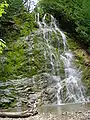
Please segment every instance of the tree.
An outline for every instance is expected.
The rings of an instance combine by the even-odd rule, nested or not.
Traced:
[[[40,0],[39,4],[40,8],[42,8],[45,13],[47,12],[53,15],[59,22],[61,28],[63,29],[75,38],[80,40],[78,41],[81,42],[83,44],[87,46],[87,49],[90,45],[90,17],[90,0]]]
[[[0,32],[0,37],[1,35],[0,39],[1,38],[6,41],[6,40],[10,40],[10,38],[14,37],[14,39],[18,39],[15,37],[19,36],[23,36],[26,35],[30,33],[31,30],[32,32],[34,22],[33,17],[34,19],[33,15],[28,12],[24,5],[22,0],[6,0],[9,5],[7,9],[5,9],[5,11],[7,14],[6,16],[5,14],[1,17],[0,22],[0,29],[1,27]],[[5,0],[1,0],[2,2]]]
[[[2,14],[6,14],[5,9],[5,7],[8,7],[8,5],[6,1],[2,3],[1,2],[0,9],[0,17],[2,17]],[[6,47],[5,43],[1,38],[0,41],[0,55],[2,52],[4,47]]]

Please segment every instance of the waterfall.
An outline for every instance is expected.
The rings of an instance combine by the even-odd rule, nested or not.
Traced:
[[[53,16],[49,14],[45,14],[41,20],[39,13],[38,12],[35,16],[35,20],[37,24],[38,28],[37,30],[30,33],[29,35],[22,38],[21,39],[25,40],[25,46],[27,46],[25,49],[25,54],[26,52],[25,58],[25,62],[22,62],[25,64],[21,64],[21,68],[19,69],[25,68],[25,69],[29,76],[23,76],[23,72],[22,71],[21,76],[17,76],[17,79],[3,82],[4,81],[0,81],[0,91],[1,89],[0,95],[1,93],[0,105],[11,105],[13,101],[15,101],[14,106],[13,104],[15,110],[19,112],[20,111],[25,110],[32,107],[36,105],[35,101],[39,101],[37,105],[49,105],[47,104],[54,105],[60,105],[70,103],[82,103],[89,102],[89,97],[88,99],[85,95],[85,88],[82,83],[81,78],[82,80],[82,72],[79,70],[77,68],[74,64],[74,56],[73,52],[69,49],[65,34],[64,33],[56,24],[56,20]],[[4,70],[4,64],[6,60],[6,58],[5,57],[1,57],[2,73]]]
[[[81,81],[81,77],[82,77],[81,73],[75,66],[73,62],[74,58],[74,56],[71,50],[69,49],[68,48],[66,37],[63,31],[60,30],[57,25],[56,22],[55,18],[51,15],[49,14],[45,14],[41,22],[39,19],[39,13],[37,13],[37,23],[39,27],[38,34],[42,35],[44,43],[44,54],[45,60],[48,60],[49,58],[49,64],[51,68],[50,75],[51,75],[54,80],[55,78],[57,91],[56,93],[57,101],[58,106],[59,105],[65,103],[77,103],[84,102],[86,101],[85,94],[85,90],[83,85]],[[57,44],[56,49],[54,46],[52,40],[53,42],[53,35],[54,35],[56,42],[55,44]],[[64,77],[61,76],[62,63],[63,65],[64,73]],[[49,22],[47,22],[46,18],[48,17],[49,15]],[[54,51],[58,50],[57,51],[57,52]]]
[[[38,1],[39,0],[23,0],[24,5],[27,9],[28,12],[32,12],[34,9]]]

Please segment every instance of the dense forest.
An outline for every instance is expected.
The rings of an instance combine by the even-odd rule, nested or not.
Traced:
[[[40,13],[42,17],[44,13],[49,13],[53,15],[57,20],[59,22],[59,26],[65,31],[69,33],[68,34],[70,33],[70,37],[71,36],[76,39],[77,39],[80,44],[85,47],[89,54],[90,48],[89,49],[90,43],[90,38],[89,34],[90,24],[90,15],[89,11],[90,7],[89,8],[90,2],[89,0],[80,0],[82,1],[75,0],[71,1],[65,0],[55,0],[57,1],[51,0],[47,1],[40,0],[37,6],[39,6],[37,10],[37,8],[35,8],[35,11],[41,12]],[[20,31],[22,36],[25,34],[27,34],[35,28],[34,23],[34,15],[33,17],[34,11],[30,14],[26,9],[24,6],[25,2],[27,2],[27,0],[24,2],[21,0],[14,1],[10,0],[8,0],[6,1],[8,5],[4,5],[4,10],[5,14],[3,14],[0,18],[1,27],[0,34],[1,38],[4,38],[6,34],[8,34],[10,34],[6,32],[8,31],[9,33],[10,29],[12,29],[16,31],[15,28],[15,27],[19,26],[18,27],[17,31]],[[4,0],[1,0],[0,2],[3,3],[4,3]],[[2,12],[2,8],[0,8],[1,10]],[[23,30],[28,29],[25,31]],[[19,27],[22,26],[22,28]],[[12,26],[11,28],[9,27]],[[29,21],[29,25],[28,23]],[[13,25],[14,27],[13,29]]]
[[[40,9],[43,9],[43,12],[52,13],[50,14],[54,15],[59,23],[60,27],[69,33],[75,38],[79,40],[77,41],[81,43],[79,44],[85,44],[83,45],[88,47],[88,52],[90,48],[89,49],[90,43],[90,34],[89,36],[90,30],[89,32],[90,26],[90,15],[89,11],[90,7],[89,8],[90,2],[89,0],[72,0],[74,1],[66,0],[59,0],[53,1],[55,0],[48,0],[50,1],[46,0],[47,1],[41,0],[40,5]]]
[[[47,77],[45,79],[43,74],[41,77],[40,74],[45,73],[50,73],[52,70],[50,60],[48,53],[47,55],[49,60],[46,61],[43,54],[44,49],[48,50],[47,49],[40,46],[48,46],[47,43],[42,43],[43,38],[39,38],[41,37],[35,33],[39,28],[39,26],[35,20],[35,16],[38,16],[38,12],[39,14],[40,20],[41,22],[44,15],[44,14],[48,14],[45,19],[46,19],[46,23],[49,24],[50,22],[50,16],[48,15],[53,15],[55,19],[56,23],[56,24],[65,34],[67,39],[68,45],[69,48],[73,51],[75,58],[74,64],[75,64],[78,69],[82,72],[82,80],[87,90],[86,91],[86,96],[90,97],[90,0],[39,0],[37,4],[34,6],[33,10],[29,9],[32,7],[31,2],[32,1],[24,0],[0,0],[0,83],[2,82],[6,82],[12,80],[16,80],[24,78],[34,78],[35,75],[37,86],[36,88],[31,86],[31,88],[27,90],[33,93],[32,91],[36,92],[41,90],[40,86],[38,84],[42,85],[44,90],[45,86],[39,80],[44,78],[46,81]],[[16,102],[16,98],[15,98],[11,96],[16,95],[15,91],[11,93],[14,95],[7,95],[6,93],[2,94],[0,94],[0,98],[5,98],[7,97],[9,102],[5,102],[1,101],[0,103],[0,107],[3,108],[8,108],[8,106],[13,107],[14,107],[14,103]],[[52,50],[53,48],[54,53],[58,55],[57,39],[54,33],[52,33]],[[61,75],[61,79],[65,79],[64,63],[60,62],[61,67],[59,71]],[[53,103],[53,96],[46,101]],[[1,91],[2,90],[6,89],[5,86],[0,86]],[[32,42],[32,46],[30,46],[29,40]],[[11,85],[6,87],[8,90]],[[60,52],[64,51],[62,47]],[[32,48],[32,52],[31,54],[30,48]],[[61,40],[61,36],[57,34],[60,38]],[[40,105],[44,104],[44,102],[40,102],[42,103]],[[64,43],[60,43],[61,46]],[[53,56],[52,59],[56,59]],[[45,93],[46,96],[49,93]],[[9,99],[11,97],[14,99]],[[48,43],[51,43],[49,40]],[[46,83],[45,84],[47,87]],[[20,86],[21,87],[24,85]]]

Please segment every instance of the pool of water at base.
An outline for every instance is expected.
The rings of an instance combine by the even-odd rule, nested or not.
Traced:
[[[83,112],[90,111],[90,103],[69,103],[71,104],[67,104],[55,105],[45,105],[39,108],[39,112],[42,113],[48,114],[51,113],[56,114],[60,114],[68,112],[74,113],[72,112]]]

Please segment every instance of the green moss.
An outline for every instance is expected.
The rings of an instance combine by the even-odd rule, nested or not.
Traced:
[[[75,56],[75,61],[74,62],[78,69],[79,68],[82,72],[82,81],[85,86],[86,86],[87,92],[87,96],[90,96],[90,57],[86,52],[86,51],[79,46],[77,42],[74,42],[76,41],[67,37],[68,39],[68,44],[70,49],[74,51],[73,52]]]
[[[84,85],[88,86],[87,87],[87,95],[90,96],[90,67],[87,67],[83,68],[83,70],[82,78]]]

